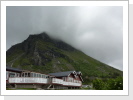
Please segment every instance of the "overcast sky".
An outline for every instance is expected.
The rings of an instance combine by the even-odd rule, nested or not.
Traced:
[[[123,70],[123,8],[120,6],[90,6],[92,7],[86,6],[70,6],[65,7],[63,6],[57,7],[50,6],[52,7],[22,7],[18,6],[14,7],[13,6],[11,7],[7,7],[6,18],[6,46],[7,50],[13,45],[21,42],[26,39],[29,35],[30,34],[38,34],[45,31],[46,32],[51,36],[55,37],[53,38],[58,38],[62,40],[76,48],[82,51],[86,54],[98,60],[114,67],[118,69]]]

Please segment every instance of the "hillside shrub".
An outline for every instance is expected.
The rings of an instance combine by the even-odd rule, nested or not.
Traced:
[[[108,79],[105,81],[104,81],[101,79],[95,79],[93,82],[93,88],[95,88],[97,90],[123,90],[123,78],[122,77],[118,77],[114,79]]]

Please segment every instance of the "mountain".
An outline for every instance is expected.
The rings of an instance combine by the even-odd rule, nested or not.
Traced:
[[[38,34],[30,35],[28,38],[21,43],[15,45],[6,51],[6,65],[11,66],[16,68],[20,68],[26,70],[27,70],[44,73],[46,74],[54,72],[67,71],[73,70],[80,71],[82,72],[83,76],[84,82],[87,83],[92,79],[96,77],[103,78],[114,78],[118,76],[122,76],[123,74],[123,72],[119,70],[107,65],[88,56],[82,52],[74,48],[68,44],[60,40],[53,39],[44,32],[40,34]]]

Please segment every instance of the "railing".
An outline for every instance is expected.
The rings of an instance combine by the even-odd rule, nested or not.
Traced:
[[[53,78],[52,81],[52,83],[56,84],[54,83],[59,84],[61,84],[67,86],[81,86],[81,82],[77,83],[73,82],[68,82],[64,81],[61,79]]]
[[[49,82],[47,78],[43,78],[31,77],[10,77],[9,79],[9,83],[41,83],[48,84],[48,82]],[[81,82],[76,83],[74,82],[68,82],[61,80],[63,79],[53,78],[52,80],[52,84],[58,84],[66,86],[81,86]]]
[[[9,83],[48,83],[48,79],[44,78],[37,78],[31,77],[33,78],[29,77],[11,77],[13,78],[9,78]]]
[[[63,84],[63,80],[61,79],[53,78],[52,81],[52,83],[61,84]]]
[[[81,86],[81,83],[68,82],[65,82],[64,80],[63,85],[70,86]]]

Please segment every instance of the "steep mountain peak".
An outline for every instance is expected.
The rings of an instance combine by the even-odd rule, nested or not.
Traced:
[[[70,45],[66,43],[59,39],[55,39],[49,36],[49,34],[48,36],[46,32],[43,32],[39,34],[29,35],[28,39],[27,39],[24,41],[27,45],[27,43],[30,44],[30,42],[35,42],[35,44],[36,46],[39,41],[50,43],[51,43],[56,47],[61,49],[64,50],[73,51],[77,50]]]
[[[51,40],[50,36],[47,35],[46,32],[43,32],[39,34],[33,34],[29,35],[29,37],[24,41],[28,40],[30,40],[28,41],[35,39],[33,40],[38,39],[42,39],[46,41],[49,40]]]
[[[31,35],[25,40],[21,43],[15,45],[8,49],[6,53],[6,64],[9,66],[33,71],[45,73],[45,74],[50,73],[57,72],[74,70],[83,72],[82,73],[84,79],[89,80],[88,76],[89,77],[95,76],[96,77],[110,77],[121,76],[122,74],[122,72],[118,70],[100,62],[86,55],[82,52],[74,48],[68,44],[60,40],[57,40],[52,38],[45,32],[44,32],[40,34],[35,34]]]
[[[46,32],[41,32],[43,33],[37,34],[35,35],[45,40],[51,39],[52,38],[48,35],[47,34]]]

